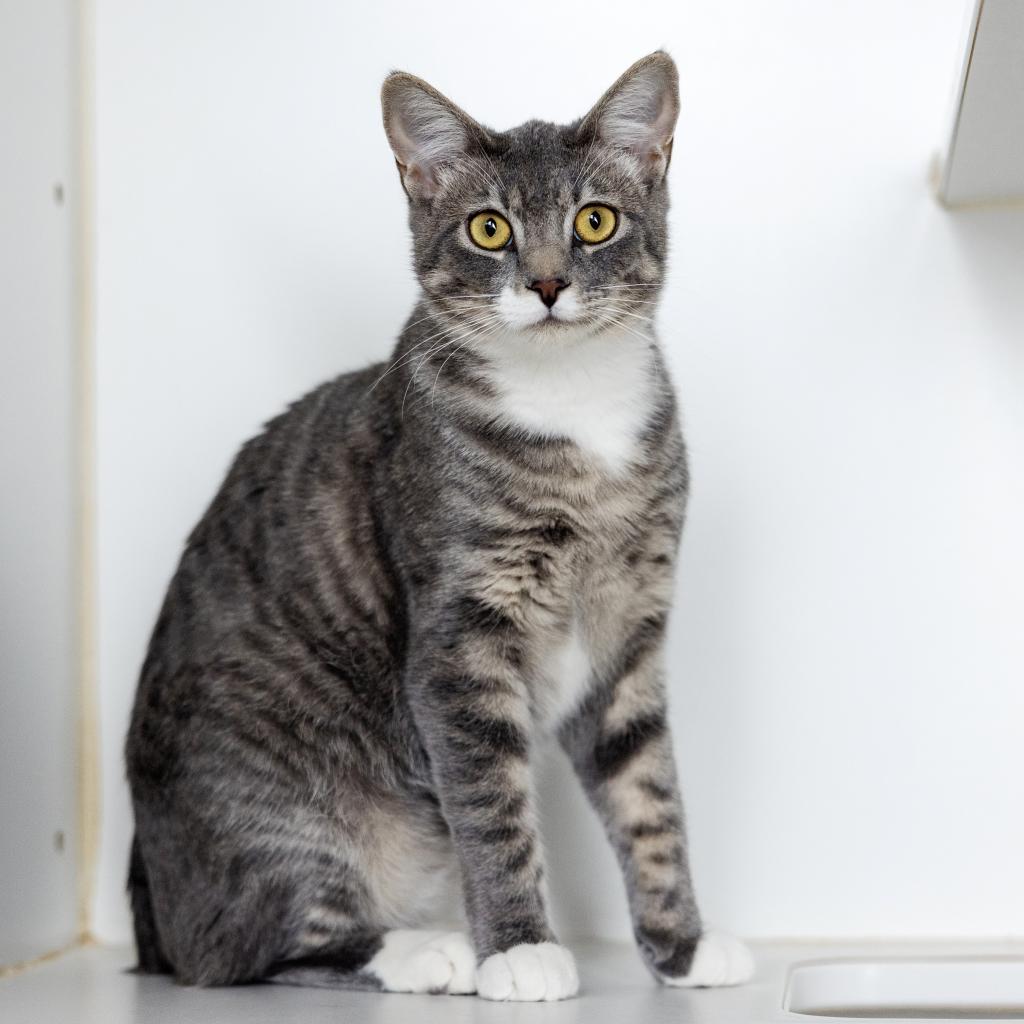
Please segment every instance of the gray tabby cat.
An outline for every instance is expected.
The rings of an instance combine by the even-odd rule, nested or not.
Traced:
[[[534,120],[504,133],[484,128],[419,78],[396,72],[383,85],[384,124],[408,198],[420,299],[388,364],[344,375],[305,396],[243,447],[213,503],[189,538],[149,645],[126,744],[136,826],[129,881],[141,971],[172,972],[185,984],[218,985],[261,980],[411,992],[471,993],[498,1000],[552,1000],[577,992],[576,964],[550,928],[530,766],[538,735],[557,734],[606,828],[626,880],[636,941],[653,975],[670,986],[732,985],[750,977],[752,960],[736,939],[703,930],[692,890],[667,714],[662,651],[687,488],[686,462],[673,393],[651,326],[666,261],[667,170],[678,109],[676,66],[660,51],[631,66],[584,119],[565,127]],[[420,930],[443,919],[453,888],[470,932]]]

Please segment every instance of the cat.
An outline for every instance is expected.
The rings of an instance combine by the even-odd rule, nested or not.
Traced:
[[[558,736],[622,864],[636,942],[653,975],[668,986],[728,985],[749,979],[753,961],[742,942],[703,928],[693,893],[667,713],[663,648],[689,479],[677,408],[651,319],[666,269],[667,173],[679,103],[676,65],[660,50],[632,65],[583,118],[565,127],[534,120],[506,132],[488,130],[416,76],[393,72],[381,89],[384,124],[408,203],[420,297],[389,362],[343,375],[303,397],[243,446],[213,502],[189,537],[155,627],[141,673],[125,748],[135,822],[128,882],[140,968],[201,986],[263,981],[410,992],[475,993],[492,1000],[554,1000],[577,993],[577,965],[550,927],[529,759],[540,735]],[[452,898],[469,931],[437,930]]]

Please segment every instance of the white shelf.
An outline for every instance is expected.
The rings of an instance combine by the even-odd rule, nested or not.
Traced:
[[[952,132],[938,182],[939,195],[950,206],[1003,201],[1024,201],[1024,18],[1024,5],[1016,0],[975,0],[957,92]]]
[[[1024,942],[954,943],[856,943],[823,941],[754,943],[759,968],[753,982],[740,988],[693,991],[660,987],[648,976],[632,946],[609,943],[571,943],[579,958],[582,992],[577,999],[535,1008],[488,1003],[474,997],[417,996],[286,988],[272,985],[203,990],[178,987],[169,978],[126,974],[134,959],[130,949],[84,948],[0,982],[0,1019],[6,1024],[33,1024],[56,1020],[66,1024],[187,1024],[206,1020],[225,1024],[287,1024],[290,1020],[313,1024],[354,1021],[384,1024],[414,1021],[418,1024],[494,1024],[543,1018],[544,1024],[698,1024],[789,1021],[807,1023],[814,1019],[782,1009],[789,968],[806,960],[1024,956]]]

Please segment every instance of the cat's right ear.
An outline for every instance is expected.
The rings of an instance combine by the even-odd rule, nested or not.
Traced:
[[[385,131],[394,154],[404,189],[411,200],[429,200],[438,192],[444,170],[457,162],[486,134],[484,129],[463,111],[423,80],[403,72],[392,72],[383,83],[381,98]]]
[[[666,173],[671,156],[673,135],[679,112],[678,73],[673,59],[663,51],[656,51],[632,65],[612,86],[583,120],[578,129],[579,136],[584,139],[597,137],[632,154],[637,160],[643,172],[650,180],[659,181]]]

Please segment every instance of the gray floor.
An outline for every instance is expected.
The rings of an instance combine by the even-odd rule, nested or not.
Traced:
[[[124,972],[133,961],[130,949],[84,948],[0,981],[0,1023],[5,1024],[190,1024],[201,1021],[228,1024],[285,1024],[289,1022],[345,1024],[519,1024],[523,1022],[554,1024],[730,1024],[781,1021],[809,1024],[827,1019],[786,1013],[781,1007],[789,965],[800,961],[835,957],[1023,954],[1024,945],[1007,943],[887,943],[787,942],[753,944],[759,967],[754,982],[737,989],[690,991],[657,987],[628,945],[571,943],[579,959],[582,992],[575,1000],[548,1004],[496,1004],[472,997],[426,996],[337,992],[264,986],[211,990],[185,989],[162,977],[138,977]]]

